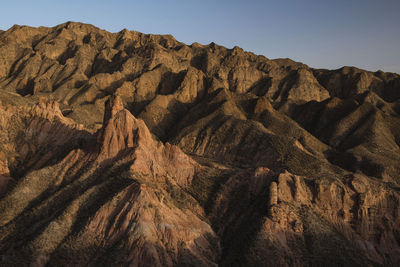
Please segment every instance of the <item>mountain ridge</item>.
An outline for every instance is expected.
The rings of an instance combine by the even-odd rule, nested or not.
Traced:
[[[185,45],[169,35],[149,35],[127,30],[111,33],[86,24],[68,22],[51,28],[15,26],[0,33],[0,192],[0,264],[10,266],[81,265],[188,266],[307,265],[396,266],[400,261],[400,175],[400,74],[364,71],[351,66],[334,70],[315,69],[289,59],[270,60],[237,47],[228,49],[214,43]]]

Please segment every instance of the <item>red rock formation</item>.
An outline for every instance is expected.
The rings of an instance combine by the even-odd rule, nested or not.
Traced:
[[[154,140],[143,120],[137,119],[128,111],[124,108],[120,97],[114,97],[106,102],[106,109],[104,117],[104,123],[102,128],[97,135],[97,138],[100,149],[98,161],[103,161],[108,159],[117,160],[119,154],[130,151],[133,163],[131,167],[132,171],[145,175],[150,175],[154,177],[167,176],[174,177],[182,187],[190,183],[194,175],[196,168],[201,168],[198,164],[184,153],[176,146],[166,143],[165,146],[160,142]]]

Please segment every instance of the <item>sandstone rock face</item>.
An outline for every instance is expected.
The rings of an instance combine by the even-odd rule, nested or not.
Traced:
[[[128,111],[123,107],[121,98],[117,96],[109,99],[106,103],[103,128],[98,132],[97,137],[100,149],[97,161],[103,161],[109,159],[117,159],[119,155],[131,150],[133,151],[132,155],[133,163],[131,167],[132,171],[145,175],[149,175],[157,177],[168,175],[174,177],[181,186],[186,186],[192,180],[196,170],[201,166],[175,146],[168,143],[164,145],[154,139],[145,124],[141,119],[137,119]]]
[[[0,265],[9,266],[266,266],[398,266],[400,262],[400,119],[400,76],[394,73],[370,72],[351,67],[334,70],[318,70],[288,59],[267,59],[236,47],[229,49],[212,43],[208,45],[180,43],[169,35],[148,35],[133,31],[110,33],[87,24],[69,22],[52,28],[17,26],[0,33]]]

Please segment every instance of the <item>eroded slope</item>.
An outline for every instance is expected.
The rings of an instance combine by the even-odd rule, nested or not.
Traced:
[[[0,242],[1,265],[78,265],[187,266],[277,265],[284,266],[333,265],[398,265],[400,252],[399,167],[400,123],[399,119],[400,75],[378,71],[374,73],[350,67],[334,70],[318,70],[287,59],[270,60],[238,48],[228,49],[217,45],[183,44],[168,35],[150,35],[124,30],[118,33],[110,33],[89,25],[69,22],[52,28],[17,26],[0,33]]]

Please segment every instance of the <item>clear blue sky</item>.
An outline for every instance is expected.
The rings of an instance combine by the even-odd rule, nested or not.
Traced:
[[[0,19],[0,29],[6,30],[14,24],[37,26],[53,26],[68,21],[75,21],[89,23],[104,29],[115,32],[125,28],[146,33],[168,33],[174,35],[176,39],[189,44],[196,41],[205,44],[214,42],[231,48],[236,45],[245,49],[270,58],[288,57],[305,63],[313,67],[334,69],[345,65],[358,67],[374,71],[379,69],[400,73],[400,0],[263,0],[232,1],[220,0],[209,1],[173,0],[154,1],[150,0],[133,1],[119,0],[110,1],[78,0],[61,1],[55,0],[19,1],[1,0]]]

